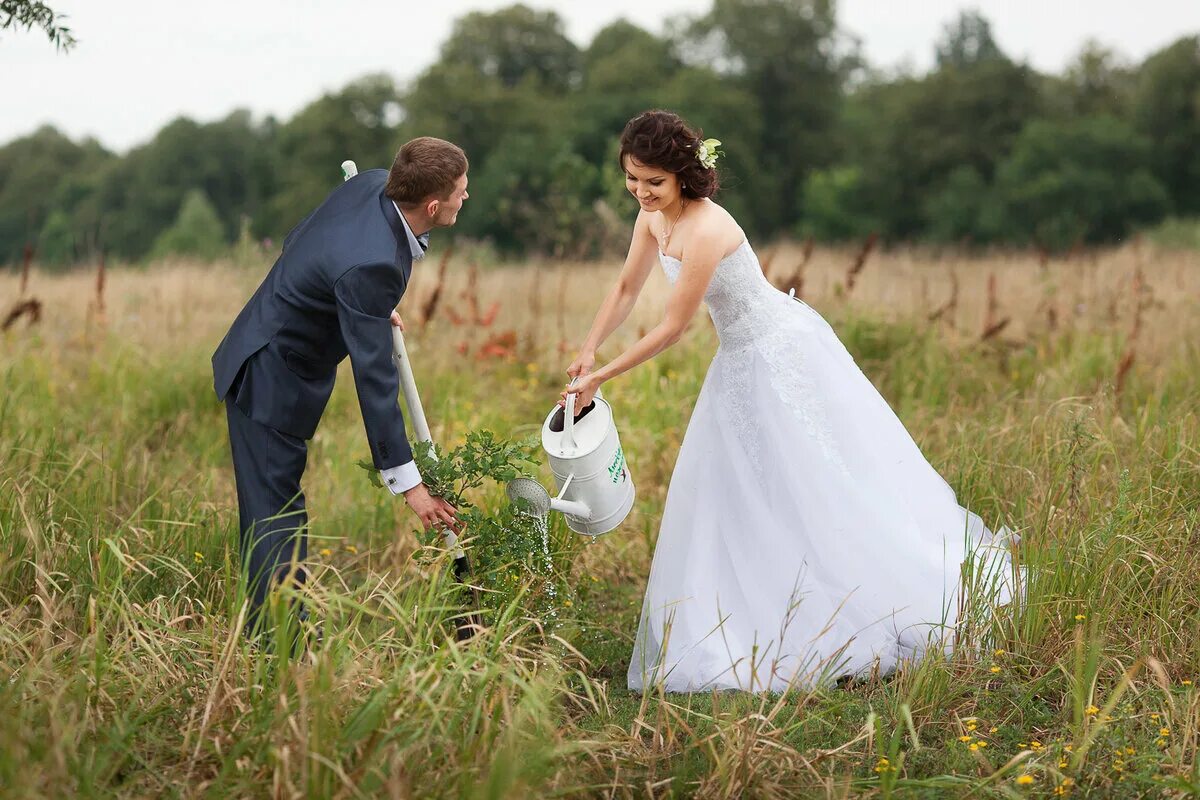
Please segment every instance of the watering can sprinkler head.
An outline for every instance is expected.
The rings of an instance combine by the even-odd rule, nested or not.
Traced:
[[[552,498],[543,486],[532,478],[520,477],[509,482],[506,487],[506,493],[509,499],[521,513],[540,518],[546,517],[550,511],[557,511],[576,518],[587,519],[591,518],[591,511],[588,505],[583,502],[565,499],[561,496]],[[563,489],[563,494],[571,482],[569,478]]]
[[[520,477],[510,481],[506,487],[506,493],[509,500],[519,512],[532,516],[541,518],[547,516],[551,508],[551,498],[547,490],[540,483],[530,478]]]

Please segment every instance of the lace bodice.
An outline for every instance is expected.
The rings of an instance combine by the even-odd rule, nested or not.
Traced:
[[[705,294],[705,300],[723,347],[727,349],[744,347],[766,332],[774,315],[768,309],[772,308],[781,309],[792,300],[769,284],[747,239],[719,263]],[[669,281],[674,284],[683,265],[679,260],[660,252],[660,261]]]
[[[838,340],[825,321],[810,307],[775,288],[765,277],[757,257],[747,239],[719,262],[704,297],[721,344],[712,367],[724,370],[728,390],[719,397],[720,409],[736,430],[753,463],[758,464],[760,434],[755,412],[762,406],[752,402],[753,354],[759,355],[768,364],[772,385],[785,406],[795,414],[821,446],[832,465],[844,472],[845,466],[834,444],[823,402],[800,356],[804,348],[797,347],[797,337],[823,336]],[[660,251],[660,262],[669,282],[674,285],[683,266],[681,261]]]

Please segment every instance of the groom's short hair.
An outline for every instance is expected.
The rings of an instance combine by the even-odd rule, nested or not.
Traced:
[[[458,179],[468,171],[468,160],[463,150],[453,143],[433,137],[418,137],[404,144],[397,153],[389,173],[385,194],[398,204],[411,206],[420,203],[430,197],[446,200],[453,190]]]

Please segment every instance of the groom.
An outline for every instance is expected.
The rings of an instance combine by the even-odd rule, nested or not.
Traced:
[[[400,325],[394,310],[404,293],[414,263],[423,257],[431,228],[453,226],[467,194],[467,157],[457,145],[423,136],[402,145],[389,171],[371,169],[341,184],[285,237],[281,254],[212,356],[215,393],[226,405],[240,517],[240,547],[250,605],[247,632],[261,625],[260,615],[272,587],[290,579],[303,583],[307,548],[305,503],[300,481],[306,465],[306,440],[312,437],[332,391],[338,364],[349,355],[373,462],[392,493],[402,495],[424,525],[459,529],[454,507],[427,492],[414,462],[397,400],[398,378],[392,359],[391,324]]]

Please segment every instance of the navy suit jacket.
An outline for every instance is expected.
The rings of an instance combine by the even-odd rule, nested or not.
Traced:
[[[339,185],[316,210],[298,224],[284,240],[282,253],[213,354],[214,388],[219,399],[230,397],[250,419],[305,440],[312,437],[333,389],[338,364],[349,354],[374,466],[381,471],[413,460],[397,398],[399,381],[392,357],[391,313],[404,293],[413,264],[406,230],[392,201],[383,194],[388,172],[371,169]]]

